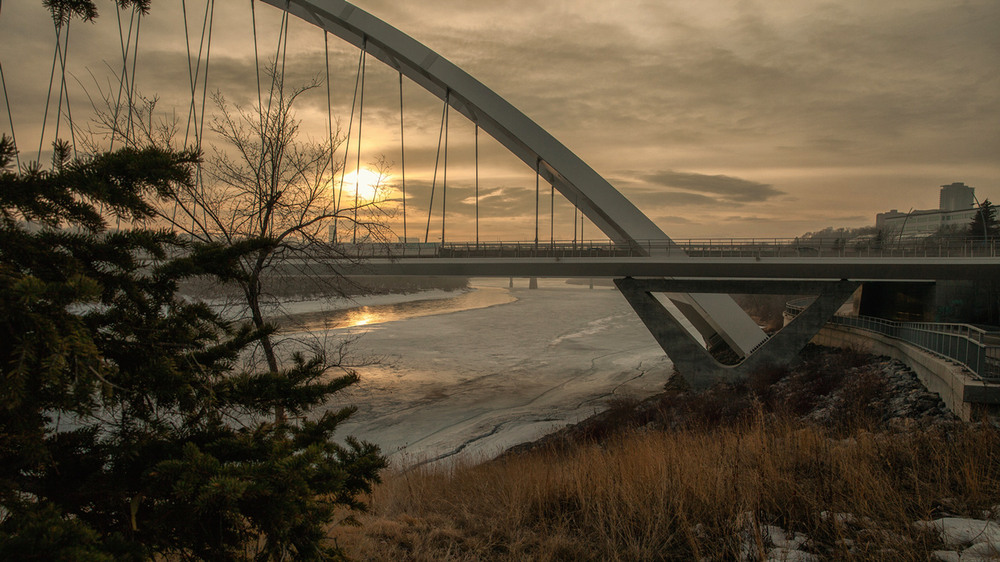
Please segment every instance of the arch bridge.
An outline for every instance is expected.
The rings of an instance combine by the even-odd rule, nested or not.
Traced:
[[[842,246],[833,254],[787,253],[790,242],[729,244],[679,243],[668,236],[595,170],[509,102],[442,56],[386,22],[344,0],[259,0],[341,39],[360,49],[359,76],[362,108],[364,57],[372,56],[400,74],[400,108],[404,76],[443,102],[445,136],[448,110],[457,111],[508,150],[536,174],[535,236],[532,243],[517,244],[514,255],[508,255],[502,243],[494,256],[477,240],[476,244],[444,243],[444,218],[440,245],[384,244],[375,249],[354,243],[349,250],[366,259],[355,272],[396,275],[614,277],[618,288],[673,361],[679,372],[696,386],[704,386],[717,378],[739,378],[763,363],[790,359],[863,282],[894,280],[923,283],[944,279],[1000,279],[1000,263],[994,246],[959,256],[944,252],[932,257],[910,255],[849,255]],[[538,233],[538,178],[544,180],[609,239],[608,245],[585,245],[575,237],[571,244],[540,243]],[[737,293],[811,294],[819,297],[784,329],[770,338],[729,295]],[[194,139],[199,148],[203,132],[214,0],[206,0],[205,20],[195,65],[188,42]],[[134,93],[135,61],[139,26],[133,39],[130,25],[128,40],[122,39],[123,66],[118,97]],[[61,40],[57,24],[57,58],[61,61],[65,88],[65,58],[69,48],[68,29]],[[732,364],[724,365],[698,339],[729,356]],[[187,209],[192,225],[199,220],[197,209]],[[207,27],[209,40],[203,68],[202,52]],[[343,271],[342,263],[329,263],[329,267]],[[447,151],[445,147],[445,175],[447,179]]]
[[[792,358],[854,293],[862,280],[907,279],[914,281],[953,278],[989,278],[1000,275],[995,249],[986,258],[939,258],[937,262],[905,255],[887,269],[884,256],[829,259],[769,258],[741,256],[713,259],[693,258],[600,175],[555,138],[489,88],[434,51],[389,24],[343,0],[264,0],[358,47],[399,72],[472,121],[540,175],[598,227],[613,242],[612,257],[597,258],[573,255],[577,244],[558,253],[553,245],[539,249],[537,230],[534,245],[526,244],[523,257],[483,257],[478,242],[473,252],[456,243],[448,255],[436,246],[433,260],[407,257],[405,244],[386,260],[373,257],[363,268],[363,272],[405,275],[616,277],[616,285],[683,375],[697,388],[719,378],[742,377],[760,365]],[[769,338],[728,293],[816,294],[816,300],[774,337]],[[684,328],[679,312],[707,342],[719,343],[738,357],[736,365],[723,365]]]

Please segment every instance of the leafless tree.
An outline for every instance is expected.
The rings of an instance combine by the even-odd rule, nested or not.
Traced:
[[[339,275],[340,266],[358,259],[355,245],[341,245],[330,239],[331,225],[361,233],[368,243],[381,243],[386,239],[385,213],[377,198],[370,200],[335,196],[338,174],[343,178],[343,162],[333,157],[344,138],[337,130],[325,143],[300,142],[300,121],[294,116],[294,105],[301,95],[315,87],[314,83],[290,89],[275,87],[270,101],[262,107],[234,107],[219,92],[211,96],[218,111],[211,123],[210,130],[225,142],[214,147],[205,167],[203,180],[175,195],[173,208],[163,216],[174,228],[198,241],[228,245],[249,241],[255,249],[241,260],[242,276],[235,280],[254,326],[262,330],[266,323],[262,300],[265,295],[265,280],[293,272],[300,275],[321,271],[327,275]],[[263,332],[260,345],[269,370],[278,373],[280,362],[271,336]],[[383,160],[377,172],[382,179],[387,171]],[[280,422],[283,413],[276,412]]]
[[[357,186],[344,185],[344,160],[336,156],[345,138],[336,123],[326,142],[301,141],[300,120],[295,117],[295,104],[307,92],[319,86],[316,82],[287,89],[273,66],[266,73],[273,86],[260,107],[233,105],[219,91],[211,95],[216,111],[208,129],[216,138],[194,184],[179,187],[160,208],[160,220],[169,228],[196,242],[225,245],[246,244],[254,249],[240,260],[241,275],[232,281],[238,289],[240,307],[244,306],[254,326],[261,330],[260,347],[269,371],[279,373],[281,365],[273,337],[264,329],[267,324],[267,285],[287,275],[336,277],[335,291],[345,280],[341,274],[344,266],[356,264],[362,257],[358,250],[384,243],[390,233],[386,223],[391,210],[383,206],[389,163],[381,156],[368,166],[376,178],[374,198],[358,197]],[[95,152],[101,144],[175,146],[181,130],[177,119],[156,114],[157,99],[135,95],[130,101],[116,97],[112,86],[98,89],[101,98],[92,101],[98,117],[83,136]],[[341,243],[331,238],[336,229],[345,237],[353,243]],[[201,132],[194,134],[195,143],[204,147]],[[342,348],[331,355],[344,357]],[[280,422],[283,412],[275,412]]]

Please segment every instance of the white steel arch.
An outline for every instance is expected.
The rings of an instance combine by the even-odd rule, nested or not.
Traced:
[[[575,202],[582,213],[615,242],[642,248],[650,241],[662,246],[671,243],[667,235],[600,175],[550,134],[500,96],[457,66],[419,42],[369,13],[343,0],[263,0],[325,30],[358,47],[401,73],[442,100],[448,99],[451,106],[475,123],[533,169],[538,163],[542,177],[571,202]]]
[[[665,233],[599,174],[554,137],[500,96],[457,66],[413,38],[373,15],[343,0],[261,0],[327,31],[365,51],[401,73],[460,112],[503,145],[531,168],[538,168],[540,174],[612,240],[644,254],[650,248],[666,249],[674,244]],[[712,294],[671,295],[671,299],[706,339],[717,333],[737,352],[746,357],[767,336],[728,295]]]

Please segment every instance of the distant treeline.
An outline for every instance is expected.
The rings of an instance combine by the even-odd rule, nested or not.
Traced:
[[[841,228],[827,227],[817,232],[807,232],[800,237],[803,239],[838,239],[850,240],[862,236],[874,235],[877,231],[876,226],[864,226],[866,227],[850,228],[839,227]]]

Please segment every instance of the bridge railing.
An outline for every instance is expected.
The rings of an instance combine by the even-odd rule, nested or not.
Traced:
[[[820,238],[726,239],[699,239],[674,240],[678,247],[693,257],[751,257],[755,258],[774,257],[829,257],[833,258],[856,257],[997,257],[1000,250],[997,239],[970,238],[889,240],[870,238]]]
[[[685,255],[695,258],[789,258],[801,257],[820,258],[913,258],[996,257],[1000,256],[1000,240],[976,238],[878,240],[874,239],[812,238],[691,238],[668,241],[660,240],[641,240],[632,245],[618,244],[609,240],[512,241],[424,243],[415,242],[338,244],[350,253],[363,257],[430,258],[559,258],[632,257],[647,255]]]
[[[989,382],[1000,383],[1000,332],[984,330],[968,324],[950,323],[898,322],[872,317],[860,316],[856,317],[837,315],[829,323],[867,331],[898,339],[932,353],[960,364],[983,380]],[[786,305],[786,312],[791,316],[795,316],[809,304],[810,298],[790,300]]]

